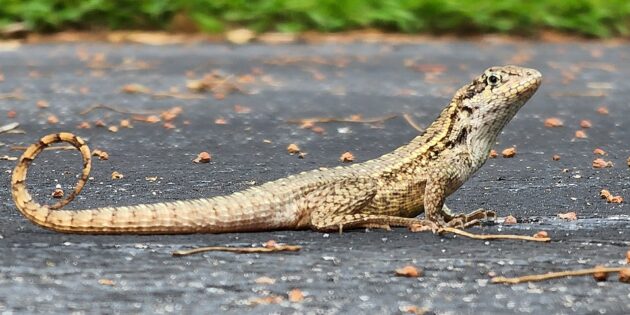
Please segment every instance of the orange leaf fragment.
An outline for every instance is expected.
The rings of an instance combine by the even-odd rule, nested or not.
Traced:
[[[288,153],[292,155],[296,154],[300,152],[300,149],[296,144],[292,143],[293,144],[289,144],[287,148]]]
[[[559,161],[561,158],[561,156],[557,154],[556,154],[552,156],[552,160],[555,161]]]
[[[597,271],[592,274],[592,275],[594,279],[595,280],[599,282],[606,281],[608,276],[608,274],[607,272]],[[595,269],[605,268],[601,265],[598,265],[594,267],[596,268]]]
[[[623,268],[619,273],[619,281],[623,283],[630,283],[630,268]]]
[[[353,154],[350,152],[344,152],[340,157],[340,161],[344,163],[353,162],[355,158]]]
[[[597,149],[594,149],[593,153],[597,155],[605,155],[607,154],[604,150],[600,148],[595,148]]]
[[[116,171],[114,171],[113,173],[112,171],[111,178],[114,180],[122,179],[124,176],[123,174]]]
[[[610,161],[605,161],[604,159],[598,158],[594,160],[593,159],[592,166],[594,168],[609,168],[613,166],[613,163]]]
[[[142,85],[133,83],[132,84],[128,84],[122,87],[121,90],[122,92],[130,94],[150,93],[150,89]]]
[[[9,110],[7,113],[7,118],[15,118],[17,116],[17,112],[14,110]]]
[[[133,128],[133,126],[131,124],[129,119],[124,119],[120,121],[120,127],[125,128]]]
[[[579,139],[583,139],[588,138],[587,134],[582,130],[579,130],[575,131],[575,137]]]
[[[395,274],[398,276],[409,277],[417,277],[421,276],[422,272],[422,270],[420,270],[416,267],[412,265],[408,265],[401,268],[399,268],[395,270]]]
[[[48,102],[45,100],[39,100],[36,102],[36,106],[39,108],[45,108],[49,107],[49,102]]]
[[[597,113],[604,115],[608,115],[609,113],[609,112],[608,108],[604,106],[601,106],[596,109]]]
[[[56,124],[60,121],[59,120],[56,116],[51,114],[47,118],[47,122],[50,124]]]
[[[60,184],[57,184],[52,194],[52,197],[55,198],[62,198],[64,195],[64,191],[62,189]]]
[[[581,120],[580,123],[580,127],[583,128],[590,128],[592,127],[592,123],[588,120]]]
[[[509,147],[511,148],[507,148],[502,151],[502,156],[505,158],[511,158],[515,156],[517,151],[515,147]]]
[[[511,215],[509,215],[505,218],[504,223],[505,224],[515,224],[517,223],[517,219],[513,216]]]
[[[498,155],[497,151],[493,149],[492,149],[489,154],[489,157],[492,158],[496,158]]]
[[[569,212],[565,213],[558,213],[557,216],[561,219],[567,220],[569,221],[573,221],[577,220],[577,214],[574,212]]]
[[[269,277],[263,276],[256,279],[255,278],[255,283],[257,284],[261,284],[270,285],[275,283],[277,281],[274,279]]]
[[[89,122],[85,121],[81,122],[77,127],[79,129],[87,129],[91,128],[91,126]]]
[[[238,104],[235,104],[234,107],[234,111],[237,113],[242,114],[246,114],[251,112],[251,108],[249,107]]]
[[[211,157],[210,153],[203,151],[202,153],[201,151],[193,161],[195,163],[208,163],[211,161]]]
[[[92,156],[96,156],[101,160],[108,160],[109,156],[107,152],[99,149],[95,149],[92,153]]]
[[[111,125],[113,126],[109,126],[108,129],[109,131],[114,133],[118,132],[119,128],[117,126]]]
[[[98,282],[99,284],[104,285],[113,286],[115,284],[113,280],[107,279],[106,279],[102,278],[104,279],[99,279]]]
[[[288,300],[291,302],[300,302],[304,300],[304,293],[299,289],[296,288],[289,291],[288,296]]]
[[[540,231],[536,233],[532,236],[535,238],[547,238],[549,237],[547,232],[545,231]]]
[[[547,118],[544,122],[544,126],[549,128],[562,127],[563,125],[563,121],[555,117],[549,117],[551,118]]]
[[[222,117],[218,117],[220,118],[215,119],[214,123],[218,125],[226,125],[228,123],[226,119]]]

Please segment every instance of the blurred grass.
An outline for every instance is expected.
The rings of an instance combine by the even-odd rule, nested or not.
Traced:
[[[113,29],[169,29],[175,17],[191,22],[200,30],[207,32],[221,32],[231,28],[243,26],[259,32],[268,31],[295,32],[313,30],[329,32],[369,28],[408,33],[503,33],[523,35],[534,35],[544,30],[554,30],[593,37],[630,36],[630,0],[479,0],[475,1],[463,0],[171,0],[116,0],[0,0],[0,28],[15,23],[22,23],[27,30],[39,32],[50,32],[72,29],[90,30]]]

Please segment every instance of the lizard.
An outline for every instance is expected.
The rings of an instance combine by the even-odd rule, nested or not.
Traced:
[[[322,232],[356,228],[427,227],[432,229],[445,226],[465,228],[496,217],[495,211],[481,209],[465,214],[454,214],[445,204],[445,199],[462,185],[486,162],[500,132],[537,90],[541,83],[542,75],[538,70],[509,65],[489,68],[457,91],[452,99],[430,126],[408,143],[382,156],[362,163],[332,168],[322,168],[286,177],[228,195],[179,201],[77,210],[60,210],[81,191],[88,179],[91,166],[90,150],[85,141],[71,133],[63,132],[48,135],[26,149],[12,173],[11,188],[13,200],[21,213],[37,225],[59,232],[93,234],[176,234],[244,232],[309,229]],[[74,190],[64,199],[52,205],[41,205],[30,196],[26,184],[27,171],[30,164],[45,147],[56,142],[67,142],[79,150],[83,161],[83,169]]]

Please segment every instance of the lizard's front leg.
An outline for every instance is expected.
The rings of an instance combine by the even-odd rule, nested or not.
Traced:
[[[480,209],[471,212],[467,214],[453,214],[449,208],[444,203],[446,196],[447,185],[451,183],[448,178],[441,177],[427,182],[425,189],[424,202],[425,218],[430,221],[440,226],[444,226],[464,228],[479,224],[482,220],[492,219],[496,217],[496,213],[490,210]]]

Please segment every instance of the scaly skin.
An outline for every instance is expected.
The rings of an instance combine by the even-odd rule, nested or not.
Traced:
[[[40,226],[60,232],[103,234],[160,234],[213,233],[310,228],[319,231],[326,231],[365,227],[411,226],[417,224],[428,227],[445,226],[467,227],[494,215],[492,211],[478,210],[466,215],[453,215],[444,204],[445,198],[455,191],[484,164],[499,133],[537,89],[542,81],[539,71],[513,66],[491,67],[470,83],[458,90],[450,103],[424,133],[396,150],[379,158],[351,166],[315,170],[281,179],[226,196],[162,203],[80,210],[57,210],[72,200],[81,190],[88,179],[91,158],[89,149],[83,140],[69,133],[50,134],[29,147],[22,156],[12,174],[12,195],[18,209],[29,219]],[[84,168],[75,190],[64,200],[52,206],[41,205],[32,199],[25,185],[27,169],[33,159],[47,146],[57,142],[69,142],[81,152]],[[415,218],[424,211],[425,219]]]

